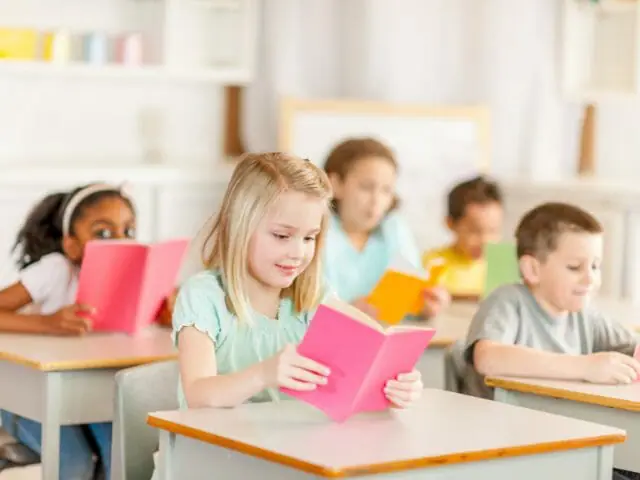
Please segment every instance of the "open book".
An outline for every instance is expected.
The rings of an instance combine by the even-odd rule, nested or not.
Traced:
[[[383,410],[389,407],[389,402],[383,392],[386,382],[400,374],[412,371],[435,333],[435,329],[410,326],[396,326],[385,329],[378,323],[353,306],[335,299],[319,306],[303,339],[297,350],[300,354],[327,366],[331,370],[327,384],[318,386],[314,391],[304,392],[282,389],[286,393],[319,408],[335,421],[341,421],[358,412]]]
[[[518,283],[520,279],[519,263],[515,244],[508,242],[498,242],[485,245],[484,250],[484,255],[487,267],[484,290],[482,297],[486,297],[497,288],[505,284]]]
[[[78,292],[76,302],[93,306],[98,311],[92,317],[94,330],[133,333],[153,323],[164,301],[174,290],[179,272],[189,241],[185,239],[180,239],[148,245],[132,241],[92,241],[87,244],[79,276]]]
[[[398,258],[389,267],[368,297],[368,302],[378,310],[377,318],[389,324],[397,324],[409,314],[417,315],[422,311],[423,299],[422,292],[427,288],[433,287],[438,285],[446,269],[445,261],[433,261],[428,270],[414,268],[405,258]]]

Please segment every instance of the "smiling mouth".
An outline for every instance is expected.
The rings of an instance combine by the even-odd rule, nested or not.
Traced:
[[[290,266],[276,265],[276,267],[282,271],[282,272],[290,274],[295,272],[300,267],[296,266]]]

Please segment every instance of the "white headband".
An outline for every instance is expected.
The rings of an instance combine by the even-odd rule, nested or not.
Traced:
[[[105,184],[94,184],[82,189],[72,196],[65,206],[62,218],[62,232],[64,236],[69,235],[71,226],[70,224],[73,214],[79,205],[91,195],[102,192],[119,192],[123,197],[128,199],[129,195],[125,192],[127,191],[126,185],[117,186]]]

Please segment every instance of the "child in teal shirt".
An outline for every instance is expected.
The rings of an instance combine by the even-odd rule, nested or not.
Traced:
[[[325,238],[329,215],[328,206],[331,190],[327,176],[310,162],[282,153],[248,154],[237,166],[228,186],[221,208],[205,244],[205,263],[207,270],[191,278],[180,289],[173,316],[174,338],[179,350],[181,380],[179,399],[181,408],[228,407],[251,401],[275,400],[280,398],[279,387],[301,390],[311,390],[325,383],[330,371],[324,366],[297,353],[295,345],[301,341],[316,308],[327,292],[321,280],[323,275],[319,253]],[[389,380],[385,392],[392,403],[401,407],[409,406],[420,396],[422,389],[420,374],[414,371]]]
[[[334,189],[334,197],[325,253],[325,272],[331,286],[343,300],[350,302],[368,314],[375,316],[375,311],[365,300],[395,257],[402,256],[417,269],[421,267],[420,251],[409,228],[395,211],[399,203],[395,191],[398,164],[391,150],[379,141],[371,138],[351,138],[337,145],[329,155],[324,166]],[[440,287],[424,291],[425,301],[422,316],[429,317],[437,315],[450,300],[446,291]]]

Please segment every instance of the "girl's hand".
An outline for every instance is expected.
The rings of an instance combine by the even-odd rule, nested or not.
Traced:
[[[315,389],[319,385],[323,385],[327,383],[327,377],[330,372],[328,368],[308,358],[302,356],[297,353],[295,346],[291,345],[287,345],[284,349],[274,356],[268,359],[263,362],[263,378],[267,387],[284,387],[292,390],[305,391],[310,391]]]
[[[422,314],[426,318],[432,318],[436,316],[451,303],[451,297],[447,290],[441,287],[432,287],[434,288],[427,289],[423,291],[424,301],[424,305]]]
[[[421,378],[421,373],[417,370],[413,370],[412,372],[398,375],[395,380],[389,380],[386,385],[384,391],[385,395],[395,408],[408,408],[417,402],[421,397],[424,387]]]
[[[352,302],[352,306],[357,308],[370,317],[377,320],[377,310],[375,307],[368,303],[366,297],[362,297]]]
[[[167,297],[165,299],[158,313],[156,320],[159,325],[170,328],[172,327],[172,317],[178,293],[178,289],[174,289],[174,291]]]
[[[55,313],[44,317],[43,325],[48,333],[55,335],[64,335],[68,336],[83,335],[92,330],[92,321],[86,316],[95,315],[95,310],[92,306],[78,304],[74,304],[62,308]]]

